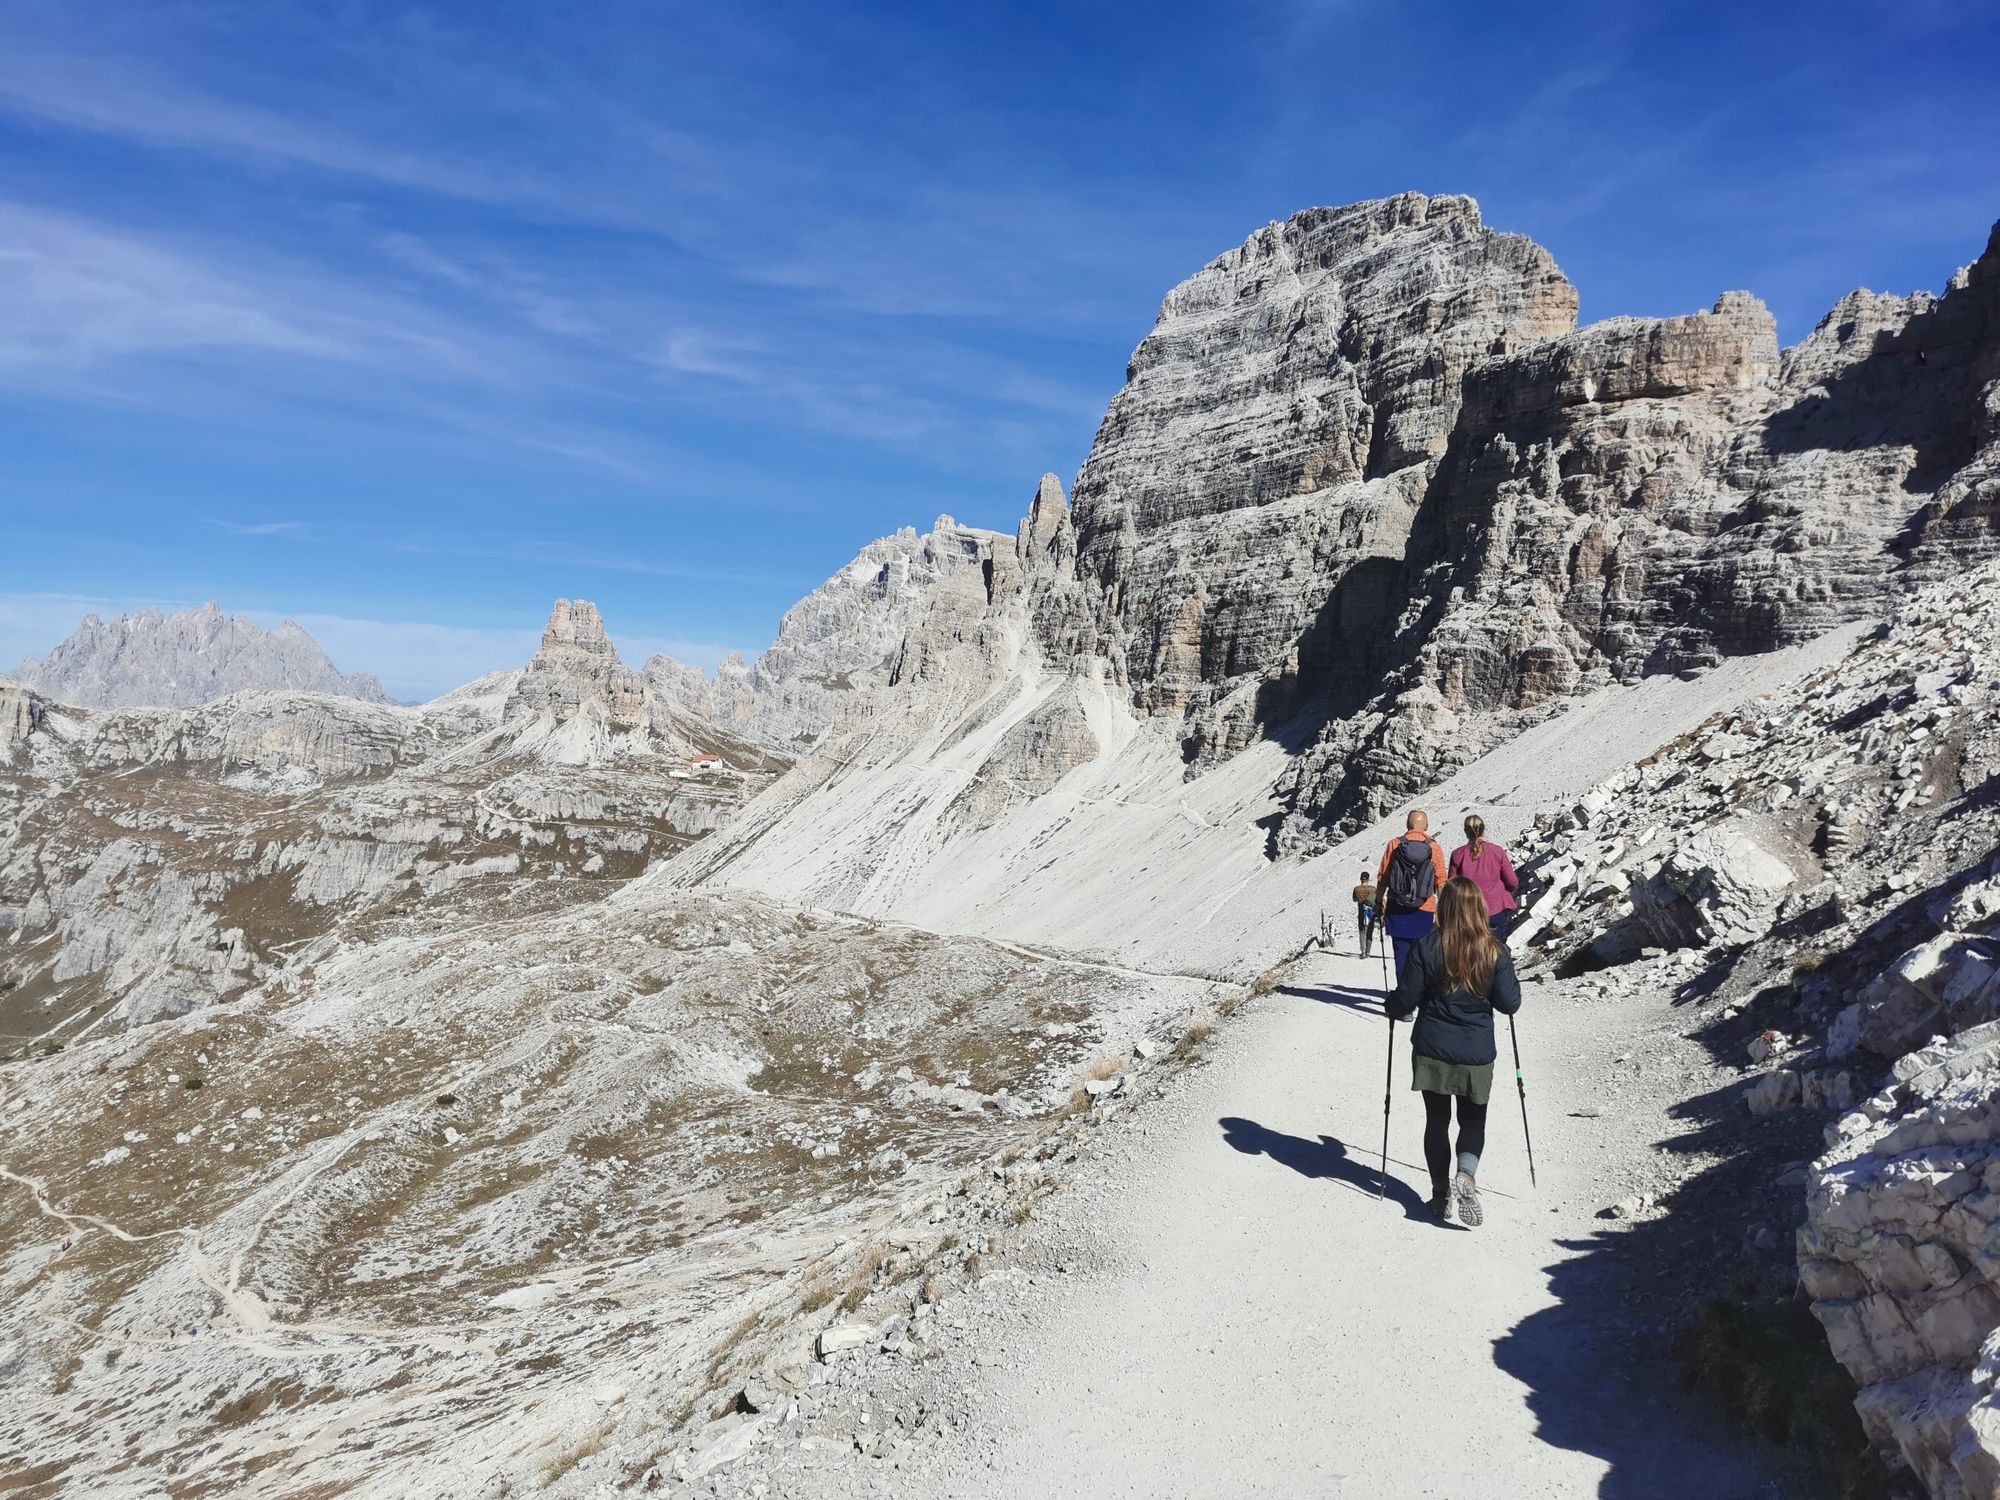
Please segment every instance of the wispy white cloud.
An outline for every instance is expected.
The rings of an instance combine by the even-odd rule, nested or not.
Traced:
[[[230,352],[318,364],[387,367],[408,376],[504,383],[516,378],[521,349],[500,347],[491,336],[426,306],[385,295],[318,268],[257,255],[243,247],[183,242],[21,202],[0,199],[0,377],[56,370],[81,371],[151,356]]]
[[[757,373],[743,357],[755,347],[745,341],[724,338],[697,330],[685,329],[668,334],[655,361],[661,368],[678,373],[713,377],[734,381],[754,381]]]
[[[315,530],[314,523],[298,520],[239,522],[210,517],[205,519],[207,524],[232,535],[250,537],[295,538],[308,536]]]
[[[442,161],[434,155],[373,144],[336,130],[305,124],[293,115],[232,101],[179,85],[171,77],[132,61],[66,51],[60,48],[15,45],[0,54],[0,103],[15,113],[65,127],[155,145],[289,163],[392,185],[480,200],[501,200],[519,191],[461,163]]]
[[[206,264],[71,216],[0,200],[0,372],[81,369],[122,357],[204,349],[229,349],[324,359],[349,359],[355,352],[350,342],[328,326],[313,326],[279,299],[264,297]]]

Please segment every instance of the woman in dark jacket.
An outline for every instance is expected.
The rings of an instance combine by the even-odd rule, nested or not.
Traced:
[[[1493,1013],[1515,1014],[1522,999],[1508,950],[1494,937],[1483,892],[1473,881],[1460,877],[1449,880],[1439,895],[1437,928],[1414,947],[1387,1008],[1391,1021],[1417,1017],[1412,1036],[1413,1088],[1422,1092],[1426,1111],[1425,1154],[1434,1189],[1430,1207],[1442,1219],[1450,1219],[1455,1205],[1462,1222],[1475,1227],[1484,1219],[1475,1183],[1496,1056]],[[1449,1133],[1453,1098],[1457,1098],[1457,1172],[1453,1177]]]

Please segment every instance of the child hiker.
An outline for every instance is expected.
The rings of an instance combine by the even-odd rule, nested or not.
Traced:
[[[1454,1212],[1469,1227],[1484,1221],[1476,1183],[1496,1054],[1493,1012],[1513,1015],[1521,1005],[1521,994],[1509,953],[1493,934],[1484,894],[1474,882],[1459,876],[1448,881],[1438,896],[1436,929],[1413,944],[1387,1009],[1391,1021],[1417,1017],[1412,1033],[1412,1088],[1423,1093],[1426,1116],[1425,1155],[1433,1189],[1430,1207],[1440,1219],[1449,1220]],[[1449,1138],[1454,1099],[1457,1113],[1456,1174]]]

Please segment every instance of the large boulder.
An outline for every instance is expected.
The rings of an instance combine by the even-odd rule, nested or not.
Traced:
[[[1632,885],[1633,914],[1662,947],[1703,947],[1713,942],[1746,943],[1768,930],[1784,897],[1807,875],[1795,866],[1801,856],[1785,850],[1755,818],[1739,817],[1700,831],[1669,854],[1655,874]]]

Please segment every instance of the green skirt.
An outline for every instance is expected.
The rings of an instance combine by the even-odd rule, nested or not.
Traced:
[[[1466,1097],[1478,1105],[1488,1104],[1495,1065],[1491,1063],[1475,1066],[1450,1063],[1413,1052],[1412,1057],[1412,1090]]]

